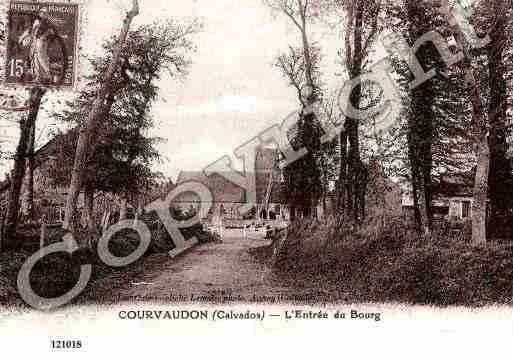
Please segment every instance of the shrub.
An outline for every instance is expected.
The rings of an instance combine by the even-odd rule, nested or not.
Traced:
[[[513,296],[513,245],[490,244],[479,247],[470,246],[465,235],[449,236],[450,231],[441,230],[429,239],[420,237],[399,219],[369,222],[356,230],[349,224],[320,223],[316,221],[294,224],[274,264],[277,274],[294,278],[298,283],[315,280],[320,284],[333,287],[348,300],[360,302],[377,301],[390,301],[416,304],[449,305],[477,305],[505,303],[511,303]]]
[[[128,268],[110,268],[99,259],[96,249],[98,244],[99,234],[80,231],[76,239],[81,247],[71,255],[63,252],[50,255],[37,262],[30,275],[30,279],[33,290],[39,295],[46,298],[55,298],[67,292],[73,288],[80,276],[80,264],[93,264],[92,282],[100,280],[113,273],[126,271]],[[17,241],[21,245],[15,250],[8,253],[0,253],[0,305],[22,304],[16,289],[16,281],[19,270],[26,260],[39,249],[39,228],[26,227],[18,236]],[[148,214],[140,218],[146,223],[152,234],[150,248],[146,254],[165,253],[175,248],[173,241],[155,214]],[[137,233],[132,230],[122,230],[114,235],[109,242],[109,249],[112,254],[118,257],[126,257],[135,251],[139,245],[140,241]],[[187,240],[196,235],[200,243],[215,241],[215,237],[205,232],[200,223],[180,231]],[[48,243],[55,243],[61,241],[66,233],[62,228],[50,232]],[[173,215],[180,220],[188,219],[180,212],[175,209]],[[144,258],[141,258],[134,266]]]

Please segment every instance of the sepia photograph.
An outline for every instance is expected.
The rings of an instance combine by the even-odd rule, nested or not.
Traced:
[[[0,345],[14,355],[51,355],[62,352],[92,356],[108,352],[128,357],[167,352],[170,339],[179,343],[176,353],[200,358],[218,351],[224,355],[317,357],[340,355],[363,357],[504,356],[513,328],[513,0],[43,0],[0,0]],[[399,338],[402,352],[392,348]]]

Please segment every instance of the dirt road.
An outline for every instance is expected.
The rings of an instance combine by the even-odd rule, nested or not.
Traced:
[[[256,301],[261,302],[264,297],[281,297],[297,294],[297,290],[286,284],[274,276],[269,267],[249,252],[271,243],[252,233],[247,239],[242,238],[242,232],[237,230],[225,231],[223,243],[212,243],[198,246],[194,248],[175,259],[165,256],[150,257],[131,272],[117,274],[118,278],[111,276],[102,280],[88,295],[98,302],[115,300],[125,301],[129,298],[137,297],[136,301],[144,301],[144,298],[154,298],[158,301],[193,302],[235,302]]]

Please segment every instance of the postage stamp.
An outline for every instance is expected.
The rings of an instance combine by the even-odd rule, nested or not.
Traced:
[[[9,4],[8,17],[8,33],[5,69],[5,83],[10,85],[55,87],[60,88],[73,88],[76,80],[77,44],[79,19],[79,4],[65,4],[41,2],[35,3],[13,1]]]

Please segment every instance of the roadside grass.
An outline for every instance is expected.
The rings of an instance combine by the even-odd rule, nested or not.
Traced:
[[[297,287],[314,286],[333,292],[348,302],[359,303],[377,303],[392,302],[412,305],[459,306],[511,305],[513,301],[513,243],[490,243],[484,246],[473,246],[469,244],[469,233],[453,233],[447,228],[442,228],[429,239],[421,238],[399,218],[386,221],[370,221],[357,230],[346,224],[338,224],[334,221],[323,222],[313,221],[293,224],[284,243],[273,264],[274,272],[285,280],[296,283]]]

